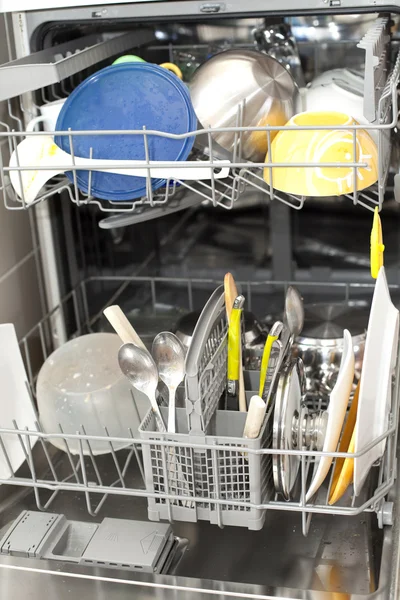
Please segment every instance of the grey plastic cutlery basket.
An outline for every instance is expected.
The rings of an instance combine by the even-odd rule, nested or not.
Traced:
[[[227,322],[223,289],[221,285],[211,296],[204,308],[195,329],[186,362],[185,408],[176,409],[176,434],[157,431],[153,412],[149,411],[139,429],[141,437],[155,443],[143,445],[143,458],[147,491],[158,496],[148,498],[148,512],[150,520],[168,519],[195,522],[200,519],[222,526],[235,525],[257,530],[263,526],[265,510],[253,507],[269,500],[273,492],[271,455],[246,453],[245,448],[255,450],[271,446],[272,435],[271,414],[267,414],[258,439],[242,438],[247,413],[217,409],[226,388],[227,362]],[[246,398],[248,402],[258,386],[259,371],[245,373]],[[167,441],[180,443],[174,447],[166,445]],[[166,420],[167,408],[161,408]]]
[[[193,522],[203,519],[219,526],[232,525],[246,527],[252,530],[262,529],[266,510],[253,507],[270,500],[273,492],[272,469],[272,455],[246,453],[244,448],[255,450],[271,446],[272,431],[271,412],[267,414],[259,437],[255,439],[242,438],[246,414],[238,411],[217,410],[209,425],[209,432],[201,437],[188,432],[186,410],[177,408],[176,412],[177,434],[157,432],[153,412],[149,411],[139,429],[141,437],[155,443],[142,445],[146,487],[148,491],[161,497],[148,497],[148,515],[150,520],[157,521],[163,519]],[[159,441],[168,441],[180,443],[172,449],[167,445],[159,445]],[[167,408],[161,407],[163,416],[167,417]],[[247,392],[249,399],[254,392]],[[189,497],[193,502],[188,502],[184,499]],[[178,461],[180,468],[175,467]]]

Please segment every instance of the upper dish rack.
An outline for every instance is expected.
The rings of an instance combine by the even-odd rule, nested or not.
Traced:
[[[357,130],[365,130],[376,133],[378,156],[378,181],[369,188],[360,191],[352,184],[353,192],[343,195],[351,201],[373,211],[376,206],[381,209],[384,198],[391,158],[391,132],[397,126],[398,104],[397,88],[400,76],[400,53],[396,58],[392,70],[388,73],[389,18],[384,17],[377,20],[358,46],[365,50],[364,115],[368,114],[371,125],[311,126],[295,126],[296,130],[325,130],[350,132],[353,140],[353,156],[346,162],[309,162],[294,164],[283,162],[250,162],[241,157],[242,138],[246,132],[264,132],[270,149],[273,134],[283,128],[278,126],[243,127],[243,106],[239,106],[235,127],[207,129],[180,135],[173,135],[158,131],[137,130],[127,131],[91,131],[91,135],[125,135],[139,136],[143,139],[146,161],[126,167],[133,172],[139,168],[146,172],[147,195],[132,201],[112,201],[100,200],[93,195],[90,175],[87,194],[78,188],[77,173],[89,168],[76,165],[73,136],[86,135],[85,131],[56,132],[62,136],[70,136],[71,162],[64,166],[72,175],[72,183],[62,174],[50,180],[33,201],[27,202],[24,193],[19,199],[10,182],[10,172],[26,172],[16,147],[24,137],[49,135],[49,132],[29,132],[24,130],[22,122],[16,115],[14,102],[8,101],[10,115],[17,126],[16,130],[4,123],[0,123],[5,130],[0,135],[4,140],[0,160],[0,188],[3,192],[5,207],[11,210],[23,210],[64,191],[68,193],[70,200],[79,206],[93,204],[106,213],[133,212],[141,206],[178,209],[185,191],[199,203],[204,202],[230,210],[245,190],[250,188],[262,193],[270,200],[278,200],[297,210],[304,206],[307,196],[284,193],[273,187],[272,167],[313,169],[318,168],[347,168],[354,183],[359,180],[359,169],[368,168],[367,163],[357,156]],[[64,97],[67,93],[66,77],[132,46],[133,38],[126,34],[57,61],[48,57],[45,50],[42,58],[28,57],[28,64],[49,60],[47,64],[36,65],[42,86],[60,82]],[[148,150],[152,135],[174,139],[195,138],[194,150],[188,162],[160,162],[150,165],[152,157]],[[229,175],[222,179],[217,178],[222,165],[215,158],[219,152],[214,140],[214,134],[231,131],[235,136],[235,148],[229,168]],[[2,86],[6,98],[26,91],[29,87],[24,77],[14,75],[26,71],[27,61],[13,61],[0,69],[0,82],[3,74],[7,74],[7,80],[14,82],[12,87]],[[183,170],[201,168],[203,164],[210,168],[210,179],[204,180],[173,178],[167,175],[169,169],[179,166]],[[152,191],[152,170],[156,166],[166,171],[165,187]],[[30,166],[29,171],[51,171],[50,163]],[[139,41],[135,32],[135,45],[150,41],[151,33],[144,31]],[[21,100],[21,108],[28,119],[35,115],[27,111],[26,102]],[[8,154],[16,152],[16,165],[10,168]],[[269,170],[271,184],[266,184],[262,173]],[[206,139],[206,155],[204,151],[204,139]],[[104,170],[114,168],[109,164]],[[84,48],[84,43],[76,46]]]

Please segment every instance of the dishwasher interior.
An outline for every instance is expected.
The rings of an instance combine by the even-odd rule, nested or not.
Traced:
[[[23,88],[7,100],[12,124],[0,123],[5,140],[2,148],[1,187],[8,210],[29,210],[43,256],[36,269],[46,294],[42,320],[19,342],[34,406],[38,371],[53,350],[69,340],[88,333],[112,332],[102,312],[106,306],[119,304],[148,348],[159,331],[173,331],[178,321],[189,312],[200,311],[228,271],[232,272],[246,297],[246,308],[258,317],[266,331],[280,315],[287,286],[293,281],[307,304],[341,302],[354,306],[369,306],[374,288],[369,271],[370,234],[374,207],[381,209],[385,240],[385,266],[394,305],[400,306],[399,259],[399,212],[395,194],[398,174],[397,87],[400,72],[398,18],[395,13],[346,15],[295,15],[285,18],[267,14],[243,18],[184,14],[178,18],[129,19],[129,6],[123,6],[123,18],[88,19],[86,9],[44,12],[23,14],[21,40],[16,29],[17,17],[6,17],[18,59],[22,58],[23,37],[29,40],[30,52],[53,51],[60,44],[71,44],[80,54],[80,39],[86,36],[87,57],[58,81],[29,91]],[[260,531],[223,525],[221,514],[240,512],[243,502],[239,492],[230,499],[213,496],[216,518],[211,522],[175,518],[172,490],[155,488],[150,495],[144,468],[146,442],[138,431],[148,407],[138,401],[136,430],[127,429],[122,449],[118,449],[118,438],[107,430],[101,440],[81,428],[74,434],[52,432],[58,443],[42,430],[39,413],[32,432],[22,423],[0,430],[0,444],[5,455],[3,439],[17,438],[27,460],[11,477],[2,475],[0,493],[0,540],[5,538],[19,520],[29,533],[13,554],[2,545],[0,557],[0,588],[22,594],[30,586],[34,598],[43,584],[61,599],[72,591],[90,597],[95,586],[97,597],[124,598],[135,592],[144,597],[220,597],[337,600],[369,598],[396,599],[399,595],[399,520],[396,459],[400,369],[397,361],[393,385],[391,418],[386,432],[387,446],[384,457],[373,468],[360,497],[347,496],[339,506],[328,506],[329,478],[312,502],[304,503],[304,488],[321,453],[304,451],[294,497],[289,503],[277,495],[256,501],[251,507],[266,514]],[[36,116],[39,106],[68,96],[86,77],[111,64],[117,55],[133,53],[156,65],[168,62],[180,65],[186,83],[206,59],[227,49],[267,49],[282,60],[302,88],[318,75],[339,66],[356,71],[364,68],[368,55],[356,45],[372,29],[378,42],[383,18],[385,37],[377,65],[385,58],[384,81],[371,101],[377,113],[379,176],[375,186],[338,197],[312,198],[275,191],[264,182],[260,165],[254,168],[235,155],[230,179],[212,182],[169,181],[165,189],[134,202],[107,202],[78,189],[76,179],[57,174],[32,203],[17,198],[10,183],[8,156],[24,136],[26,123]],[[104,549],[122,544],[123,532],[108,534],[98,555],[79,560],[89,548],[89,538],[106,519],[148,520],[148,502],[161,496],[173,528],[166,534],[171,543],[146,573],[130,559],[113,558]],[[40,548],[28,544],[36,522],[46,527]],[[195,149],[194,158],[213,161],[212,141],[207,151]],[[270,47],[271,32],[286,40],[284,56],[280,45]],[[107,443],[111,451],[99,456],[92,450],[97,442]],[[177,409],[185,410],[184,388],[178,389]],[[326,408],[321,399],[311,398],[312,409]],[[56,525],[63,534],[54,543]],[[260,361],[252,369],[259,373]]]

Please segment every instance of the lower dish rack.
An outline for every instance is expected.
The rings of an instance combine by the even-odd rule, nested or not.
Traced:
[[[182,520],[192,522],[204,519],[220,526],[237,525],[253,529],[261,528],[267,510],[298,512],[301,516],[303,534],[307,534],[313,513],[354,516],[367,512],[376,512],[380,526],[391,524],[392,506],[387,497],[395,481],[399,404],[399,361],[397,361],[393,383],[392,406],[387,430],[381,437],[357,453],[321,452],[306,449],[276,450],[271,447],[271,413],[268,411],[260,437],[252,441],[242,437],[246,414],[234,411],[219,410],[216,403],[203,433],[191,425],[189,408],[177,408],[177,434],[165,434],[155,431],[153,416],[147,411],[139,429],[127,430],[126,437],[114,437],[105,432],[104,436],[87,435],[83,430],[74,433],[42,431],[39,418],[34,428],[27,429],[22,421],[0,429],[0,459],[8,465],[10,474],[0,479],[2,485],[32,488],[39,510],[48,510],[55,497],[62,492],[83,494],[89,515],[96,516],[110,495],[148,500],[149,519]],[[308,477],[321,456],[356,458],[363,455],[382,440],[386,440],[385,451],[379,463],[374,466],[360,496],[345,499],[335,506],[328,505],[329,489],[323,488],[309,503],[305,500]],[[190,310],[194,290],[204,291],[215,287],[215,282],[208,280],[171,280],[160,278],[132,277],[125,282],[137,290],[149,285],[155,302],[153,306],[162,306],[162,296],[178,285],[187,290]],[[299,474],[292,500],[286,501],[274,491],[271,472],[273,455],[295,455],[299,462]],[[284,293],[289,282],[241,282],[242,288],[248,292],[249,304],[256,303],[258,293]],[[345,302],[372,289],[372,285],[320,283],[322,293],[335,292]],[[63,308],[71,301],[75,307],[88,306],[86,294],[93,280],[82,283],[64,299]],[[78,310],[75,314],[78,335],[97,328],[96,316]],[[13,471],[8,455],[9,444],[11,439],[23,449],[26,461],[18,471]],[[21,348],[27,350],[38,332],[45,339],[46,326],[55,318],[53,310],[21,343]],[[102,457],[93,453],[92,444],[101,440],[110,447],[107,471],[102,470]],[[247,400],[257,387],[258,371],[246,372]],[[315,293],[319,284],[297,283],[304,295]],[[65,453],[55,449],[48,441],[58,437],[65,448]],[[309,410],[321,408],[320,401],[308,398]],[[28,361],[28,377],[34,385],[33,363]],[[227,330],[222,328],[220,341],[225,344]],[[217,367],[225,372],[225,360]],[[78,451],[71,450],[78,440]],[[139,411],[143,416],[143,406],[139,404]],[[179,402],[182,407],[182,388]],[[116,451],[117,445],[125,449]],[[392,290],[399,293],[395,285]]]

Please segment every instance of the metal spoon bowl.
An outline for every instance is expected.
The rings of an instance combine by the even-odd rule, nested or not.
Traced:
[[[285,303],[285,314],[286,320],[291,336],[296,337],[301,333],[304,323],[304,309],[303,300],[298,289],[293,286],[289,286],[286,294]]]
[[[147,351],[140,348],[131,343],[126,343],[121,346],[118,353],[118,357],[119,365],[123,374],[127,377],[133,387],[147,395],[150,401],[153,410],[159,419],[161,427],[165,427],[156,398],[156,392],[159,376],[156,364],[151,356]]]

